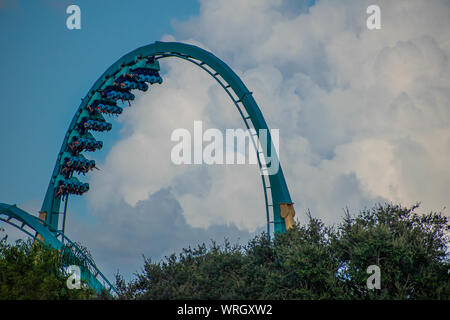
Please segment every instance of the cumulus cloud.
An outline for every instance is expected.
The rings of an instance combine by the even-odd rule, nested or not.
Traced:
[[[169,140],[174,129],[185,128],[193,133],[194,120],[203,120],[203,130],[210,128],[242,128],[238,114],[227,99],[226,95],[208,75],[193,65],[182,61],[170,60],[163,63],[166,72],[162,86],[153,86],[150,94],[139,95],[132,107],[122,116],[124,137],[111,150],[104,164],[100,164],[102,174],[93,175],[91,191],[88,196],[92,208],[100,212],[109,204],[123,200],[130,205],[135,205],[138,201],[147,199],[150,195],[162,188],[173,187],[174,192],[180,202],[188,222],[194,227],[207,227],[218,222],[227,224],[236,223],[239,228],[253,231],[265,223],[264,201],[259,173],[257,165],[175,165],[171,160],[171,151],[176,143]]]
[[[371,1],[318,1],[310,8],[303,1],[261,0],[205,0],[200,2],[200,13],[188,21],[176,22],[174,34],[165,36],[163,40],[194,43],[213,52],[233,68],[252,92],[270,127],[280,129],[280,158],[297,212],[301,221],[306,210],[330,223],[338,221],[345,207],[355,211],[381,201],[393,201],[408,205],[421,201],[423,210],[439,210],[449,205],[450,175],[450,73],[449,67],[450,45],[449,1],[378,1],[382,15],[382,30],[366,29],[366,9]],[[170,194],[170,206],[163,209],[168,215],[176,213],[171,222],[179,221],[188,234],[183,240],[214,226],[221,225],[246,233],[261,229],[265,224],[264,201],[257,166],[176,166],[170,161],[171,133],[176,127],[192,130],[194,120],[202,120],[205,127],[224,129],[243,127],[241,119],[226,95],[206,73],[183,61],[167,59],[161,62],[164,84],[152,87],[150,94],[139,95],[132,107],[121,116],[123,128],[121,138],[112,148],[101,167],[103,172],[92,177],[89,205],[99,217],[112,224],[113,220],[105,214],[113,204],[138,217],[127,222],[127,228],[139,247],[139,240],[149,245],[151,236],[140,230],[147,221],[140,220],[147,212],[157,215],[158,197]],[[172,234],[171,223],[159,229]]]
[[[176,25],[175,36],[167,36],[167,40],[187,40],[213,51],[233,67],[252,91],[271,128],[281,128],[281,158],[299,212],[306,208],[326,210],[325,216],[337,214],[332,208],[358,205],[381,199],[410,203],[421,200],[427,209],[439,209],[447,204],[446,189],[450,180],[443,172],[449,173],[444,159],[449,155],[449,96],[448,55],[449,51],[448,16],[448,3],[415,1],[380,2],[382,13],[382,30],[370,31],[365,26],[367,1],[337,3],[333,1],[319,1],[308,10],[302,2],[297,6],[291,1],[259,1],[202,1],[199,15]],[[123,119],[125,129],[131,132],[115,145],[104,165],[116,173],[100,175],[93,182],[93,197],[103,194],[105,198],[123,199],[133,205],[163,187],[180,184],[181,177],[194,181],[189,191],[179,195],[179,199],[189,223],[196,226],[208,226],[214,220],[205,218],[206,207],[236,212],[236,201],[222,201],[231,196],[237,184],[223,183],[236,171],[236,177],[243,177],[241,172],[253,172],[242,168],[233,169],[176,167],[169,160],[169,152],[173,146],[168,139],[172,130],[179,127],[191,129],[194,120],[202,120],[212,127],[242,127],[226,97],[206,74],[183,62],[164,61],[165,83],[150,94],[142,96]],[[353,187],[355,203],[342,197],[330,202],[322,198],[321,189],[331,181],[338,181],[351,176],[355,177],[358,187]],[[243,198],[259,199],[258,179],[255,175],[241,180]],[[233,213],[216,218],[250,229],[257,225],[256,219],[243,220]],[[244,200],[241,208],[250,216],[259,213],[262,207]],[[332,192],[340,193],[339,186],[331,184],[330,197]],[[430,186],[422,187],[425,178]],[[106,184],[104,179],[117,179]]]
[[[361,205],[383,200],[400,202],[407,205],[421,200],[424,210],[439,210],[448,204],[449,176],[446,161],[450,155],[449,142],[450,99],[448,64],[449,49],[449,4],[444,1],[381,1],[382,30],[373,31],[367,30],[365,9],[370,3],[366,1],[319,1],[307,11],[299,7],[296,15],[286,14],[286,7],[292,12],[292,3],[283,1],[251,1],[240,7],[239,14],[231,16],[226,13],[240,5],[231,1],[203,1],[199,16],[179,25],[178,32],[185,38],[194,38],[206,44],[233,66],[241,70],[244,81],[253,92],[271,128],[281,128],[281,158],[297,209],[301,211],[307,208],[331,222],[336,220],[336,208],[349,206],[356,210]],[[354,177],[357,183],[347,190],[348,197],[335,197],[341,193],[343,177]],[[324,194],[320,191],[329,187],[330,191]]]
[[[98,220],[96,224],[86,225],[86,221],[79,220],[74,212],[69,212],[68,219],[69,228],[68,235],[71,239],[78,239],[82,235],[81,243],[89,248],[101,270],[111,279],[114,273],[118,271],[129,280],[135,272],[140,272],[143,263],[143,256],[157,262],[175,252],[180,252],[182,248],[193,247],[203,243],[210,244],[212,240],[220,242],[227,239],[234,243],[248,240],[253,234],[246,231],[242,231],[232,224],[215,223],[206,228],[198,228],[190,226],[183,215],[183,211],[171,188],[163,188],[154,193],[145,200],[139,201],[133,206],[121,200],[116,203],[110,204],[97,216]],[[259,228],[256,232],[262,232]]]

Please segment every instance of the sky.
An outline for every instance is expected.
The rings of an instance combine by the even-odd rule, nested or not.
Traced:
[[[391,202],[408,206],[421,202],[419,212],[440,211],[449,216],[450,160],[450,2],[442,0],[373,1],[213,0],[189,1],[72,1],[81,7],[82,30],[68,30],[65,25],[67,6],[73,2],[51,0],[30,2],[26,1],[0,0],[0,36],[4,47],[0,54],[1,71],[0,142],[3,151],[0,160],[0,202],[14,203],[34,214],[39,210],[64,134],[80,101],[92,84],[110,65],[127,52],[158,40],[187,42],[207,49],[224,61],[240,76],[255,98],[270,128],[280,129],[280,158],[299,222],[306,223],[306,211],[330,225],[340,222],[346,209],[355,214],[378,203]],[[136,93],[136,99],[113,124],[113,130],[106,134],[94,134],[106,144],[102,151],[87,155],[102,169],[79,179],[90,182],[91,188],[86,196],[71,198],[68,212],[67,235],[90,249],[98,265],[110,279],[117,270],[129,279],[143,264],[142,255],[155,261],[184,247],[214,239],[220,242],[224,237],[243,242],[265,229],[265,210],[260,176],[256,165],[175,165],[170,161],[171,133],[178,128],[192,129],[194,120],[202,120],[206,128],[243,128],[243,122],[223,91],[208,75],[191,64],[175,59],[166,59],[160,63],[164,84],[152,86],[149,93]],[[381,8],[381,30],[368,30],[366,7],[375,3]]]

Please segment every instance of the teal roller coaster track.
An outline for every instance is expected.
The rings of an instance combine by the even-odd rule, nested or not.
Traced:
[[[89,185],[79,181],[75,175],[88,172],[95,167],[95,161],[86,159],[82,152],[95,151],[103,146],[103,142],[95,140],[90,131],[109,131],[113,126],[105,120],[104,115],[120,114],[127,103],[135,99],[131,91],[135,89],[147,91],[149,85],[163,82],[159,74],[160,68],[159,61],[164,58],[174,57],[189,61],[204,70],[217,81],[230,98],[242,118],[247,129],[254,129],[255,135],[251,135],[251,141],[255,147],[261,129],[266,129],[268,144],[261,144],[262,149],[258,154],[258,162],[261,173],[266,210],[267,234],[285,232],[290,226],[295,213],[281,166],[276,174],[263,174],[268,158],[277,157],[266,122],[251,93],[237,75],[222,61],[210,52],[189,44],[173,42],[156,42],[137,49],[125,55],[108,68],[94,84],[83,99],[74,116],[65,135],[45,196],[39,216],[35,216],[13,205],[0,203],[0,220],[17,228],[37,240],[41,241],[58,250],[68,252],[71,257],[82,267],[82,277],[97,291],[105,290],[110,293],[115,293],[115,288],[100,271],[92,260],[80,247],[65,236],[65,224],[69,194],[81,195],[89,190]]]

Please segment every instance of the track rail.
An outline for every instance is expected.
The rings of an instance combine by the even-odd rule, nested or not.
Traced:
[[[74,252],[86,260],[87,272],[85,276],[94,288],[106,288],[110,291],[115,289],[98,269],[90,258],[83,254],[82,250],[64,235],[67,210],[68,194],[61,196],[61,180],[66,179],[72,179],[73,171],[68,175],[64,170],[63,163],[68,152],[74,157],[73,149],[74,137],[81,141],[86,133],[80,133],[80,123],[86,122],[86,110],[92,110],[91,106],[99,94],[104,95],[110,83],[116,84],[123,80],[125,70],[134,70],[138,67],[146,70],[148,62],[151,66],[147,69],[159,70],[159,60],[167,58],[178,58],[191,62],[205,71],[216,80],[229,96],[244,122],[246,128],[252,133],[250,137],[257,154],[258,164],[261,175],[266,209],[267,233],[270,238],[272,224],[274,233],[282,233],[286,231],[286,211],[290,214],[291,222],[294,214],[291,199],[272,139],[268,126],[252,94],[231,68],[213,54],[196,46],[174,42],[157,42],[137,49],[123,56],[108,68],[96,81],[82,100],[72,120],[66,133],[53,170],[40,212],[41,219],[33,216],[15,206],[0,204],[0,220],[5,222],[15,227],[36,239],[41,240],[38,235],[42,237],[43,241],[56,249],[61,250],[67,242]],[[265,174],[270,158],[276,160],[279,165],[278,172],[269,175]],[[127,90],[135,89],[130,87],[126,90],[119,89],[119,93],[124,95],[128,101],[135,97]],[[260,130],[266,130],[268,143],[258,143],[260,138]],[[89,185],[80,183],[81,187],[75,192],[81,194],[87,190]],[[109,130],[112,126],[100,120],[100,124]],[[147,85],[140,79],[138,84],[141,90]],[[281,205],[289,205],[290,209],[281,209]],[[92,136],[92,141],[97,142],[89,132],[89,140]],[[63,201],[64,205],[63,212],[60,212]],[[60,216],[64,217],[61,224]]]
[[[251,116],[250,118],[241,107],[242,101],[235,98],[230,90],[231,86],[220,78],[220,74],[210,70],[204,66],[205,64],[204,62],[196,60],[188,56],[180,54],[170,53],[172,54],[164,54],[160,56],[156,56],[155,59],[160,59],[170,57],[176,57],[190,62],[196,65],[202,69],[215,79],[227,94],[232,101],[239,113],[241,117],[244,122],[245,126],[248,130],[255,129],[251,121]],[[270,189],[270,181],[266,181],[264,173],[265,168],[261,159],[261,154],[258,150],[258,145],[254,135],[250,133],[250,138],[253,146],[257,153],[257,158],[259,169],[261,174],[262,182],[265,204],[266,211],[267,229],[267,234],[270,235],[271,231],[270,225],[274,223],[273,218],[273,204],[268,202],[271,200],[268,196],[267,189]]]
[[[114,287],[98,268],[91,258],[75,243],[68,238],[65,234],[54,229],[43,220],[26,212],[15,205],[0,203],[0,220],[18,229],[37,241],[40,241],[61,252],[64,251],[72,253],[72,257],[78,257],[76,264],[82,264],[82,277],[88,282],[90,286],[98,292],[105,290],[111,294],[117,293]]]
[[[252,141],[255,145],[255,137],[259,140],[259,129],[267,130],[268,147],[262,144],[263,150],[258,155],[258,163],[261,171],[265,169],[262,165],[261,156],[265,158],[267,164],[268,156],[277,157],[268,127],[260,110],[251,93],[240,79],[225,63],[208,51],[192,45],[174,42],[155,42],[155,43],[139,48],[125,55],[108,68],[100,78],[96,81],[82,101],[74,116],[66,134],[55,165],[41,210],[46,213],[46,222],[57,230],[59,226],[61,199],[55,198],[56,182],[61,170],[61,158],[67,147],[69,138],[75,127],[83,110],[96,92],[98,92],[107,80],[117,75],[124,66],[134,66],[137,56],[146,57],[152,57],[158,60],[170,57],[180,58],[195,64],[210,74],[221,86],[227,93],[238,110],[247,128],[253,128],[256,132],[256,136],[252,136]],[[278,172],[271,175],[262,175],[262,180],[265,198],[266,210],[266,217],[268,224],[268,232],[270,235],[270,222],[274,225],[274,232],[285,232],[286,228],[285,222],[280,213],[280,204],[292,203],[282,169],[280,164]],[[270,201],[268,193],[270,188]]]

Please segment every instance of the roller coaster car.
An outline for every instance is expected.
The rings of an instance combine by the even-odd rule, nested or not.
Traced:
[[[156,59],[152,56],[147,57],[143,57],[140,55],[138,55],[135,59],[135,64],[132,66],[135,68],[140,68],[142,67],[155,70],[156,71],[160,71],[160,66],[159,61],[155,60]]]
[[[144,81],[137,77],[134,77],[128,73],[117,78],[114,83],[118,86],[123,89],[137,89],[145,92],[146,91],[148,90],[148,86]]]
[[[116,100],[104,98],[101,98],[101,96],[97,99],[93,99],[91,105],[96,106],[100,104],[113,106],[117,106],[117,104]]]
[[[102,97],[117,100],[134,100],[135,96],[126,89],[119,87],[121,86],[114,85],[110,85],[101,90],[100,94],[101,93]]]
[[[151,84],[157,83],[162,84],[162,79],[159,74],[160,68],[159,61],[155,60],[153,56],[145,57],[141,57],[140,55],[135,58],[135,63],[129,70],[129,74],[135,77],[141,81],[145,81]]]
[[[89,130],[96,131],[107,131],[111,130],[112,126],[112,124],[105,121],[104,120],[90,119],[87,117],[83,117],[79,123],[78,124],[78,128],[80,131],[80,133],[85,133]]]
[[[127,81],[134,82],[142,82],[141,80],[137,79],[138,78],[132,76],[132,75],[128,73],[119,76],[115,79],[115,83],[119,83],[119,84]]]
[[[88,120],[92,120],[102,122],[106,122],[105,118],[103,116],[100,112],[94,111],[96,112],[86,114],[86,113],[87,112],[83,113],[84,117],[80,116],[80,119],[84,119],[84,118]]]
[[[73,156],[66,152],[63,156],[63,160],[61,162],[62,167],[61,172],[66,178],[69,178],[73,172],[80,173],[84,174],[94,169],[96,164],[94,160],[89,160],[85,158],[82,154],[76,155],[78,156]]]
[[[81,195],[89,190],[89,184],[80,182],[77,178],[73,177],[66,179],[62,177],[60,177],[56,182],[56,189],[55,198],[63,197],[68,195],[69,194],[74,194]]]
[[[157,83],[161,84],[162,83],[162,79],[159,74],[158,71],[150,68],[142,67],[137,67],[139,68],[130,69],[130,71],[131,75],[141,80],[142,81],[148,82],[151,84]]]
[[[99,113],[108,114],[121,114],[123,110],[121,107],[117,106],[116,101],[111,99],[100,99],[96,100],[93,100],[92,103],[88,104],[85,108],[90,112],[91,116],[94,116]]]
[[[89,132],[81,136],[76,135],[72,137],[72,139],[68,145],[68,148],[72,154],[73,155],[78,155],[80,152],[85,151],[94,151],[103,147],[103,143],[104,142],[95,140],[95,139]]]
[[[86,107],[86,108],[80,112],[80,114],[76,122],[76,127],[77,131],[82,132],[80,131],[85,131],[84,127],[84,123],[90,120],[105,123],[107,123],[105,119],[101,113],[95,108],[91,108],[91,112],[87,106]]]

